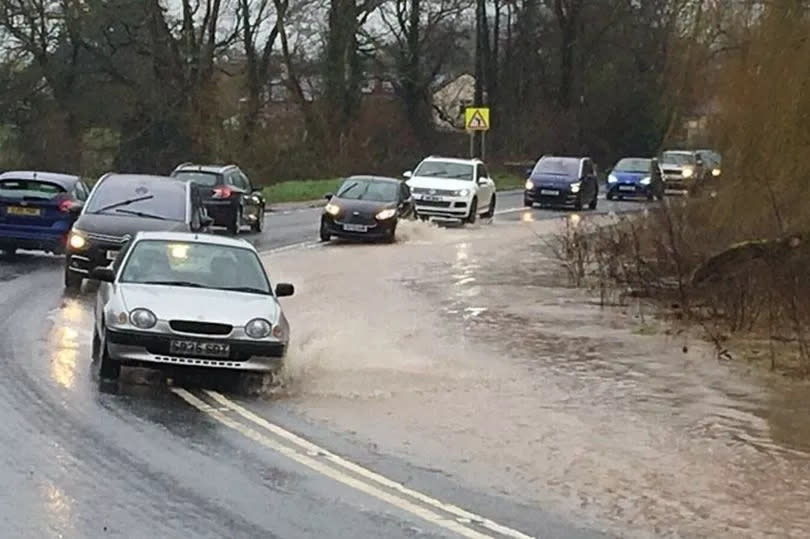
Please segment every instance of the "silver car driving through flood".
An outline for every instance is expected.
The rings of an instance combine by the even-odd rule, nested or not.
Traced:
[[[273,287],[255,248],[247,241],[211,235],[176,232],[141,232],[133,237],[110,266],[95,268],[90,275],[101,282],[96,301],[93,351],[102,379],[118,379],[122,366],[138,366],[168,370],[196,367],[242,372],[275,372],[281,365],[289,340],[289,325],[277,298],[292,295],[294,291],[292,284],[280,283]]]

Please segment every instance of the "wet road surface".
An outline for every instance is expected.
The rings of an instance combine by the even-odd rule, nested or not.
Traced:
[[[261,408],[265,416],[255,416],[230,397],[198,387],[170,388],[151,378],[148,372],[132,371],[117,389],[101,388],[91,372],[90,349],[93,287],[86,284],[82,295],[65,297],[61,284],[63,258],[23,252],[17,258],[0,260],[0,356],[5,372],[0,382],[0,483],[0,527],[3,537],[230,537],[432,537],[437,536],[498,537],[599,537],[536,507],[450,481],[438,470],[424,470],[395,457],[380,454],[349,435],[308,423],[282,401]],[[315,239],[319,209],[304,209],[268,215],[264,235],[244,235],[265,252]],[[527,214],[550,218],[563,212],[519,209],[520,195],[502,195],[498,220],[516,220]],[[633,208],[632,203],[602,203],[600,211]],[[294,431],[321,443],[316,447],[294,437]],[[337,460],[326,448],[351,456],[352,462]],[[371,471],[384,471],[384,478]]]

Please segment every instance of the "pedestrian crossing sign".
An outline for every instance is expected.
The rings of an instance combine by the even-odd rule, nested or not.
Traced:
[[[485,131],[489,130],[490,121],[490,109],[487,107],[469,107],[465,109],[465,129],[471,131]]]

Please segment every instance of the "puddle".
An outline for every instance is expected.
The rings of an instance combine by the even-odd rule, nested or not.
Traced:
[[[685,354],[682,340],[655,334],[652,313],[594,307],[590,296],[564,286],[564,275],[543,254],[539,235],[555,227],[553,223],[521,222],[464,229],[430,229],[423,238],[394,245],[330,249],[327,259],[317,252],[289,252],[272,257],[273,279],[294,282],[299,293],[284,304],[294,333],[284,398],[303,413],[339,429],[357,432],[386,452],[402,456],[417,465],[436,467],[473,486],[505,494],[629,536],[718,537],[810,537],[810,406],[806,397],[809,385],[749,372],[737,362],[717,362],[700,343],[690,342]]]

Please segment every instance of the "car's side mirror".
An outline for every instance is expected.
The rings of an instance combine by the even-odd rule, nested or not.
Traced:
[[[113,282],[115,278],[115,274],[112,268],[106,267],[94,267],[91,271],[89,275],[91,279],[103,282]]]
[[[403,177],[406,178],[411,178],[413,174],[412,171],[407,171],[403,173]]]
[[[332,199],[334,195],[331,193],[327,193],[324,197],[327,201]]]
[[[75,201],[69,206],[68,207],[68,211],[70,215],[76,216],[80,214],[84,206],[84,203],[80,201]]]
[[[525,175],[530,176],[532,174],[533,170],[533,168],[528,168],[526,169],[525,170]]]
[[[294,286],[289,283],[277,283],[275,290],[275,295],[278,297],[288,297],[294,295]]]

